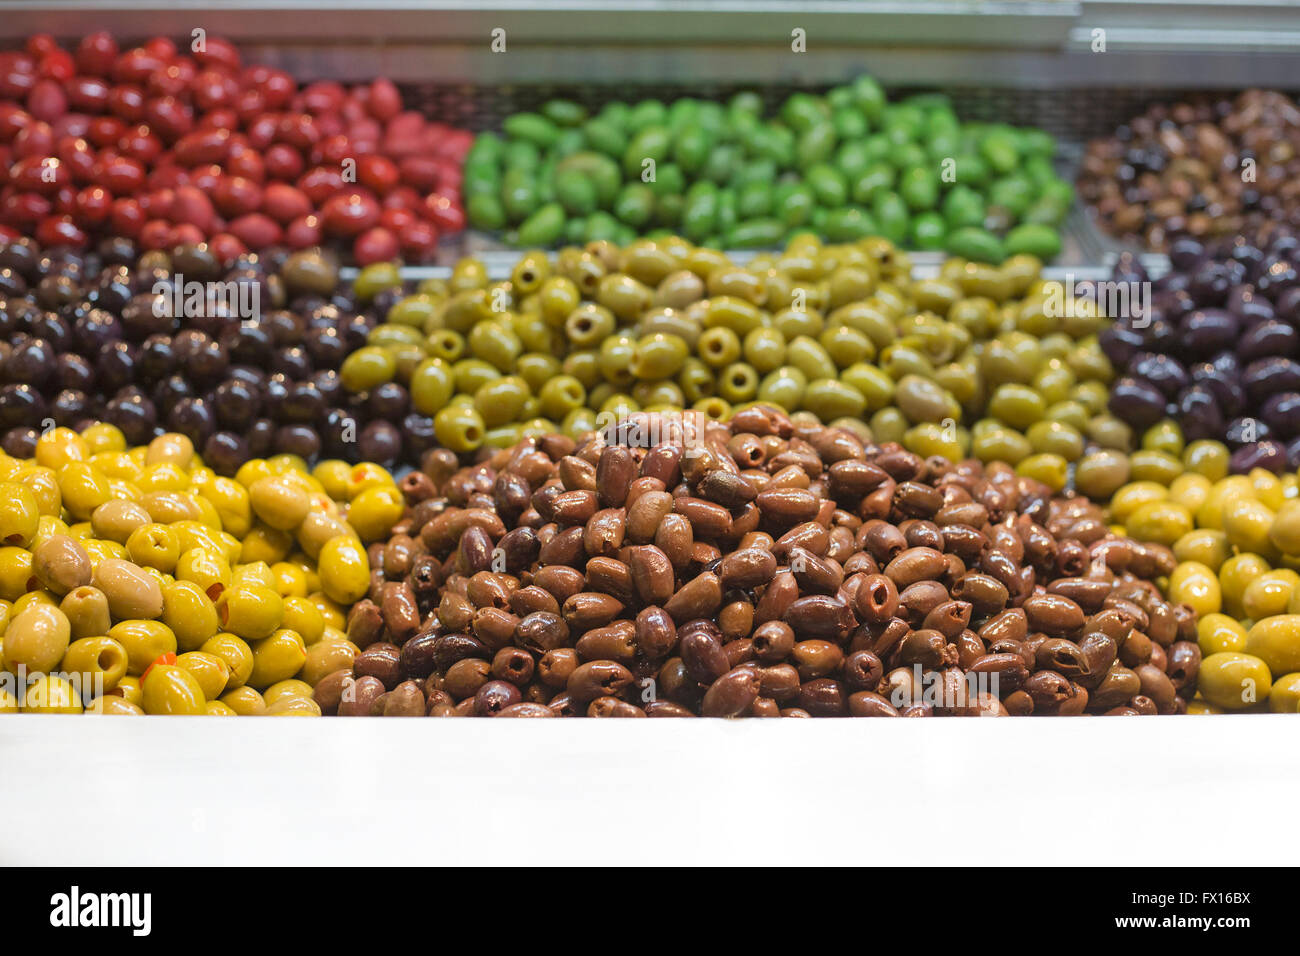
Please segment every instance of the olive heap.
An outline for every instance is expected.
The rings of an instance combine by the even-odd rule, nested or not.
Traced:
[[[1284,235],[1259,246],[1242,238],[1207,245],[1185,237],[1170,247],[1171,271],[1152,284],[1150,321],[1138,324],[1132,319],[1117,322],[1100,332],[1101,346],[1121,375],[1114,383],[1109,402],[1110,412],[1136,429],[1146,429],[1170,418],[1187,440],[1225,441],[1232,452],[1230,470],[1243,474],[1260,465],[1274,472],[1300,467],[1300,240]],[[1123,282],[1145,282],[1149,280],[1139,260],[1127,255],[1116,264],[1114,278]]]
[[[390,473],[376,465],[325,461],[311,471],[291,456],[249,460],[229,479],[205,466],[187,437],[169,432],[133,449],[115,426],[96,423],[80,433],[57,427],[38,439],[32,460],[0,455],[0,660],[0,711],[129,714],[319,714],[311,689],[324,675],[350,663],[358,651],[344,636],[346,610],[368,591],[371,574],[366,544],[387,539],[406,505]]]
[[[664,235],[671,229],[703,244],[727,248],[774,248],[804,227],[837,242],[877,235],[909,248],[936,250],[993,263],[1018,252],[1053,259],[1062,248],[1058,230],[1073,200],[1073,189],[1053,171],[1056,142],[1045,130],[960,121],[946,95],[926,92],[891,104],[874,78],[862,76],[821,96],[802,91],[790,94],[775,115],[766,115],[763,97],[755,91],[738,92],[725,103],[680,96],[674,101],[608,102],[593,116],[579,103],[554,98],[535,112],[516,113],[503,120],[503,135],[481,133],[465,157],[464,179],[469,219],[478,229],[503,230],[508,244],[525,248],[606,239],[627,243],[638,235]]]
[[[1197,638],[1202,655],[1198,698],[1191,703],[1190,712],[1213,713],[1269,710],[1278,713],[1296,713],[1300,706],[1300,577],[1294,568],[1300,567],[1300,480],[1293,471],[1279,476],[1264,468],[1254,468],[1249,474],[1211,477],[1192,470],[1128,482],[1114,493],[1109,510],[1111,521],[1133,537],[1171,547],[1178,562],[1165,584],[1168,597],[1198,613]]]
[[[356,716],[860,716],[1146,714],[1186,712],[1200,660],[1194,611],[1165,601],[1153,581],[1176,567],[1168,547],[1138,543],[1107,529],[1101,509],[1082,497],[1063,497],[1004,465],[921,457],[894,444],[863,443],[852,431],[798,421],[769,406],[739,410],[727,424],[659,413],[635,413],[605,433],[530,437],[463,467],[447,449],[434,450],[400,485],[410,505],[386,543],[372,543],[370,592],[348,614],[346,637],[361,650],[353,662],[320,679],[313,694],[324,713]]]
[[[30,36],[22,49],[0,51],[0,237],[34,236],[44,244],[86,248],[105,237],[127,237],[148,251],[207,241],[227,258],[281,244],[298,249],[324,244],[348,248],[360,264],[403,256],[411,262],[432,259],[440,234],[461,231],[465,222],[460,200],[461,161],[473,137],[404,109],[398,88],[384,77],[346,89],[337,82],[319,81],[302,87],[284,70],[242,63],[239,51],[225,39],[207,36],[182,48],[163,36],[122,51],[112,34],[100,32],[84,36],[74,51],[64,50],[49,33]]]
[[[28,239],[0,241],[0,444],[11,456],[30,456],[40,432],[51,424],[79,428],[98,420],[120,427],[131,445],[143,445],[165,430],[187,435],[212,469],[229,477],[248,459],[288,453],[310,461],[325,456],[392,466],[404,456],[414,460],[433,443],[432,419],[408,412],[405,392],[393,386],[358,395],[343,390],[337,370],[347,354],[364,344],[376,318],[359,310],[330,256],[317,250],[244,255],[227,264],[206,243],[141,254],[126,240],[108,240],[89,256],[63,249],[47,251]],[[189,290],[232,290],[238,294],[204,297],[192,308]],[[243,305],[256,302],[256,314],[245,313]]]
[[[427,280],[406,296],[395,269],[383,265],[362,270],[355,291],[361,301],[381,290],[398,297],[362,348],[348,356],[340,372],[344,388],[360,393],[393,388],[408,396],[415,413],[431,416],[437,443],[456,452],[513,446],[521,437],[558,432],[574,436],[596,427],[598,414],[690,407],[720,420],[756,401],[813,415],[880,441],[897,441],[918,454],[1006,461],[1060,491],[1068,479],[1068,466],[1091,448],[1130,449],[1131,429],[1105,410],[1112,369],[1097,340],[1108,321],[1087,301],[1065,303],[1060,289],[1040,278],[1041,262],[1030,256],[1011,257],[998,267],[951,258],[936,278],[912,279],[909,257],[881,238],[833,245],[802,233],[780,253],[760,255],[742,266],[724,253],[675,237],[637,240],[622,249],[608,242],[522,255],[508,279],[493,280],[479,259],[461,259],[448,280]]]

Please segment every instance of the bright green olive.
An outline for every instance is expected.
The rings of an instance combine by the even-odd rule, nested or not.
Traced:
[[[629,367],[630,371],[639,380],[654,380],[670,378],[679,372],[688,355],[689,350],[686,342],[674,334],[654,333],[637,340]]]
[[[762,379],[757,394],[759,401],[775,404],[789,412],[801,408],[808,383],[808,377],[797,367],[787,365],[774,370]]]
[[[506,322],[479,322],[469,333],[467,344],[471,355],[488,363],[500,372],[507,373],[512,370],[514,362],[524,349],[522,342]]]
[[[842,369],[861,362],[869,362],[875,357],[876,351],[874,344],[866,334],[849,326],[845,325],[828,329],[822,333],[818,340],[836,367]]]
[[[374,346],[365,346],[354,352],[345,359],[340,369],[340,378],[345,388],[353,392],[364,392],[386,383],[393,381],[396,374],[396,362],[391,352],[385,348]]]
[[[1100,449],[1084,456],[1076,465],[1075,480],[1076,488],[1085,495],[1099,501],[1107,500],[1130,480],[1130,469],[1128,456],[1120,451],[1109,449]]]
[[[1035,452],[1055,454],[1069,461],[1077,461],[1082,454],[1084,446],[1083,436],[1071,426],[1056,421],[1044,420],[1033,424],[1026,430],[1026,436]]]
[[[878,411],[893,402],[895,390],[895,383],[889,375],[880,369],[870,364],[861,363],[849,367],[841,373],[840,379],[865,397],[867,411]]]
[[[447,405],[434,415],[434,430],[437,440],[446,448],[459,452],[466,452],[474,450],[483,442],[486,425],[479,412],[472,407]]]
[[[835,418],[861,416],[866,406],[865,398],[852,386],[836,379],[825,378],[810,381],[805,390],[802,403],[803,408],[814,413],[822,421],[827,422]]]
[[[801,336],[812,337],[818,336],[824,331],[825,323],[821,313],[815,309],[797,309],[789,308],[774,314],[772,318],[772,327],[782,335],[787,342]]]
[[[903,413],[896,408],[887,407],[879,410],[872,415],[869,424],[872,433],[876,441],[881,443],[892,442],[903,443],[909,424]]]
[[[635,377],[631,371],[631,367],[636,348],[636,341],[631,335],[611,335],[601,343],[598,360],[601,374],[605,381],[617,387],[625,387],[631,385]]]
[[[749,365],[737,362],[722,369],[718,376],[718,392],[720,397],[734,405],[751,400],[757,395],[760,383],[758,373]]]
[[[246,640],[257,640],[268,636],[281,625],[283,612],[283,600],[277,592],[266,586],[238,584],[224,590],[215,603],[221,628]]]
[[[734,331],[724,326],[715,326],[705,330],[700,336],[696,348],[698,356],[708,365],[717,370],[740,360],[742,352],[740,339]]]
[[[466,358],[455,363],[451,368],[455,385],[455,392],[460,395],[471,397],[482,385],[499,377],[502,373],[491,364],[481,359],[475,358]]]
[[[1032,448],[1027,438],[1019,432],[996,423],[994,428],[980,429],[977,422],[977,427],[972,429],[971,455],[983,462],[1003,461],[1014,466],[1031,455]]]
[[[765,374],[784,364],[786,356],[786,341],[784,336],[778,329],[765,327],[753,330],[746,335],[742,347],[744,359],[760,373]]]
[[[475,392],[473,405],[486,427],[494,427],[518,420],[522,413],[527,400],[531,397],[531,390],[521,376],[507,375],[484,384]]]

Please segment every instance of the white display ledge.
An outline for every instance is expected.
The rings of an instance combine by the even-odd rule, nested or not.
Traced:
[[[1300,785],[1300,718],[1278,715],[1112,719],[1066,719],[498,721],[488,720],[103,718],[20,715],[0,718],[0,864],[168,864],[592,864],[968,864],[1046,863],[1185,866],[1274,864],[1300,858],[1300,829],[1290,826]],[[1212,840],[1166,825],[1174,811],[1230,824]],[[1066,855],[1049,861],[1032,848],[1039,837],[1052,837]]]

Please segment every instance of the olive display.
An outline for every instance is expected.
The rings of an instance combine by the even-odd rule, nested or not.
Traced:
[[[605,241],[522,255],[508,279],[492,280],[480,259],[460,259],[448,280],[424,280],[414,294],[398,298],[361,348],[347,357],[340,370],[342,386],[361,395],[388,388],[408,398],[415,412],[432,417],[437,443],[456,452],[512,445],[523,436],[558,431],[574,437],[597,426],[600,416],[686,407],[720,420],[756,401],[811,415],[883,441],[897,441],[919,454],[1006,461],[1062,491],[1069,466],[1089,447],[1130,448],[1131,430],[1105,411],[1112,369],[1097,340],[1108,320],[1086,301],[1062,305],[1060,285],[1042,281],[1040,260],[1021,254],[994,266],[953,257],[934,278],[913,279],[909,256],[882,238],[829,245],[803,232],[778,253],[761,253],[742,265],[725,253],[675,237],[637,240],[622,248]],[[397,280],[377,266],[362,271],[355,288],[362,297]]]
[[[1300,239],[1282,236],[1260,246],[1240,238],[1206,245],[1193,238],[1178,238],[1170,247],[1171,271],[1152,283],[1150,315],[1124,317],[1101,332],[1101,346],[1120,374],[1109,399],[1110,412],[1138,429],[1170,416],[1189,440],[1210,439],[1227,442],[1232,451],[1230,470],[1240,473],[1261,466],[1276,472],[1300,465]],[[1149,279],[1138,258],[1123,255],[1115,267],[1114,280],[1125,283],[1147,283]]]
[[[362,653],[315,685],[315,699],[326,713],[354,716],[620,717],[880,717],[1179,714],[1195,694],[1196,613],[1162,598],[1153,580],[1176,566],[1168,546],[1141,544],[1105,529],[1100,507],[1080,497],[1065,497],[1004,465],[921,457],[892,443],[862,442],[852,431],[796,421],[770,406],[754,406],[698,429],[684,413],[636,413],[611,434],[533,436],[464,467],[441,449],[405,480],[415,502],[380,549],[370,593],[349,614],[348,634]]]
[[[315,249],[290,253],[282,249],[222,262],[213,248],[201,243],[139,255],[129,240],[106,240],[89,256],[59,248],[47,252],[28,239],[0,241],[0,444],[11,456],[29,456],[41,431],[51,425],[79,428],[98,420],[120,427],[130,444],[144,444],[165,430],[186,434],[215,471],[229,477],[246,459],[288,453],[314,462],[319,456],[394,465],[404,453],[416,457],[432,444],[432,421],[408,414],[406,398],[382,389],[357,397],[342,389],[337,369],[349,353],[364,344],[376,318],[359,310],[330,255]]]
[[[120,429],[100,422],[77,432],[58,426],[38,438],[31,460],[0,453],[0,694],[0,712],[212,715],[318,713],[311,690],[320,677],[351,661],[359,649],[344,634],[347,610],[370,590],[369,544],[387,539],[407,506],[402,492],[389,472],[377,464],[326,460],[311,470],[291,454],[246,460],[229,479],[207,467],[187,436],[170,432],[132,449]]]
[[[524,248],[609,239],[624,245],[639,235],[682,234],[694,242],[726,249],[775,247],[804,228],[837,242],[878,235],[907,248],[942,251],[991,263],[1020,252],[1053,259],[1061,249],[1058,229],[1073,200],[1073,188],[1054,172],[1055,140],[1042,130],[997,123],[961,122],[943,94],[923,94],[890,103],[876,80],[865,75],[822,96],[800,91],[789,96],[774,116],[765,116],[763,98],[745,91],[722,103],[685,97],[668,104],[650,98],[635,103],[609,102],[594,114],[578,103],[553,99],[536,112],[515,113],[503,122],[503,134],[481,133],[465,156],[463,191],[470,224],[482,230],[502,231],[508,244]]]

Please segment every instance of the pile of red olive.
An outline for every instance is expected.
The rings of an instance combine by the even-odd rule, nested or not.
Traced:
[[[349,243],[353,258],[362,265],[401,257],[412,263],[431,259],[440,235],[462,230],[461,165],[473,135],[404,110],[399,90],[385,78],[348,89],[336,82],[316,82],[301,88],[287,72],[264,66],[244,66],[234,45],[217,37],[197,37],[186,50],[162,37],[123,52],[110,34],[87,35],[71,53],[46,34],[30,37],[23,50],[0,54],[0,236],[32,235],[43,244],[85,248],[100,236],[126,236],[148,251],[207,241],[221,261],[278,244],[294,249]]]

